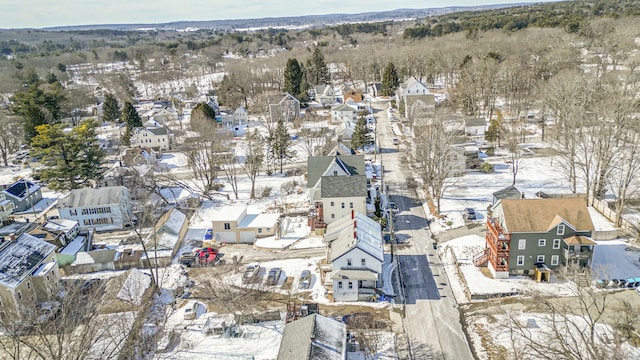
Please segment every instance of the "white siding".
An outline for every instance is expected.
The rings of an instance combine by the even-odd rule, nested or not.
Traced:
[[[351,250],[345,254],[341,257],[337,259],[332,263],[332,267],[333,271],[337,271],[341,269],[362,269],[361,261],[364,257],[366,263],[365,268],[380,274],[382,270],[382,262],[381,262],[365,252],[358,248],[356,248]],[[349,268],[348,263],[348,259],[352,259],[352,264]]]

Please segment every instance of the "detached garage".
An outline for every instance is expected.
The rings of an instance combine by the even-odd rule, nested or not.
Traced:
[[[254,244],[256,237],[267,237],[279,234],[278,230],[280,214],[261,214],[257,212],[249,212],[247,206],[243,205],[241,206],[235,206],[221,207],[212,213],[212,228],[216,241],[230,243],[241,243]]]

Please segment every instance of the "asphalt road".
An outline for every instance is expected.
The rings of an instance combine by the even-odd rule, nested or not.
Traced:
[[[396,252],[404,292],[405,306],[403,326],[409,342],[407,350],[399,354],[400,358],[419,359],[442,359],[461,360],[474,359],[460,323],[460,313],[450,288],[448,280],[433,244],[423,208],[414,191],[407,188],[406,177],[409,172],[406,164],[401,164],[402,152],[411,144],[392,145],[392,138],[398,137],[393,132],[385,110],[386,104],[374,103],[373,107],[378,110],[375,114],[378,123],[377,134],[384,170],[383,180],[389,188],[389,192],[399,211],[394,223],[394,229],[399,241],[407,241],[411,246],[401,246]]]

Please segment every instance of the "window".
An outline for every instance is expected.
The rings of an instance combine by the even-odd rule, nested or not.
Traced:
[[[266,228],[266,231],[269,232],[271,231],[270,228]]]
[[[330,203],[330,206],[334,207],[332,206],[334,206],[334,202],[332,200]]]
[[[353,203],[354,202],[350,202],[350,209],[353,209],[354,208]]]
[[[366,260],[367,259],[363,258],[361,260],[361,266],[366,266]]]
[[[545,260],[545,255],[538,255],[536,260],[538,264],[539,263],[543,263]]]
[[[333,172],[333,176],[337,176],[338,174],[338,173],[335,169]]]
[[[526,239],[519,239],[518,244],[518,250],[524,250],[526,247]]]
[[[341,208],[344,209],[345,208],[345,204],[343,201],[341,204]]]
[[[352,260],[351,259],[347,259],[347,266],[350,266],[348,267],[352,266]]]
[[[353,283],[352,282],[348,282],[348,287],[349,289],[353,289]]]
[[[560,249],[560,243],[561,239],[553,239],[553,249]]]
[[[231,228],[230,223],[224,223],[224,229],[226,230],[230,230]]]
[[[335,219],[335,215],[333,212],[331,215],[331,219]]]
[[[539,239],[538,241],[538,245],[539,247],[543,247],[546,246],[546,239]]]
[[[17,292],[18,300],[22,300],[22,295],[20,291]]]
[[[551,265],[553,266],[558,265],[559,261],[559,255],[552,255],[551,260]]]
[[[338,282],[338,288],[341,289],[343,288],[343,284],[340,280],[340,282]]]
[[[565,229],[565,225],[563,224],[559,224],[557,228],[557,235],[564,235]]]
[[[258,231],[257,231],[260,235],[262,232],[262,228],[258,228]]]
[[[517,266],[523,266],[524,264],[524,256],[517,256]]]

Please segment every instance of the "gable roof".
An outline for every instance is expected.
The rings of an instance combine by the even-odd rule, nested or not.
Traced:
[[[315,186],[325,172],[334,161],[340,166],[347,170],[346,172],[352,175],[358,175],[365,174],[364,159],[364,155],[356,155],[344,156],[336,155],[334,156],[327,156],[309,157],[307,161],[307,180],[308,178],[307,186],[311,187]]]
[[[351,176],[323,176],[321,179],[321,189],[320,194],[321,198],[361,197],[367,197],[367,182],[366,175],[353,175]]]
[[[331,108],[332,113],[333,112],[335,111],[340,112],[345,112],[347,111],[352,112],[356,112],[356,111],[353,107],[346,104],[341,104]]]
[[[277,358],[279,360],[343,360],[346,356],[346,325],[337,321],[318,314],[313,314],[287,324],[285,327]]]
[[[40,189],[40,185],[27,181],[26,179],[22,179],[17,181],[2,191],[14,197],[20,199],[24,199],[30,194],[34,193]]]
[[[162,127],[153,127],[145,129],[156,136],[161,135],[166,135],[168,134],[168,130],[166,128]]]
[[[522,198],[522,192],[514,186],[511,186],[504,188],[497,191],[493,193],[492,194],[493,197],[498,200],[503,199],[518,199]]]
[[[547,232],[553,224],[558,224],[556,217],[561,217],[577,231],[594,231],[594,226],[590,217],[585,200],[581,198],[552,198],[548,199],[501,199],[496,206],[501,206],[504,216],[504,227],[509,232]]]
[[[384,256],[383,243],[380,225],[376,222],[365,215],[360,213],[356,213],[355,218],[348,222],[340,222],[339,225],[342,229],[334,229],[339,226],[328,228],[334,223],[328,225],[327,232],[331,231],[333,233],[337,230],[336,239],[332,241],[331,248],[330,261],[332,262],[336,260],[353,249],[358,248],[368,254],[380,261],[384,261]],[[325,238],[329,242],[330,240]]]
[[[7,287],[14,288],[24,281],[33,271],[37,269],[48,256],[55,251],[56,246],[41,240],[31,235],[25,233],[19,236],[16,240],[8,242],[0,251],[0,285]]]
[[[464,122],[466,127],[477,126],[484,126],[486,125],[486,121],[482,118],[465,118]]]
[[[127,188],[123,186],[115,186],[111,187],[89,188],[75,189],[65,196],[60,199],[57,205],[62,208],[72,208],[89,206],[117,204],[119,203],[123,192],[128,192]]]

